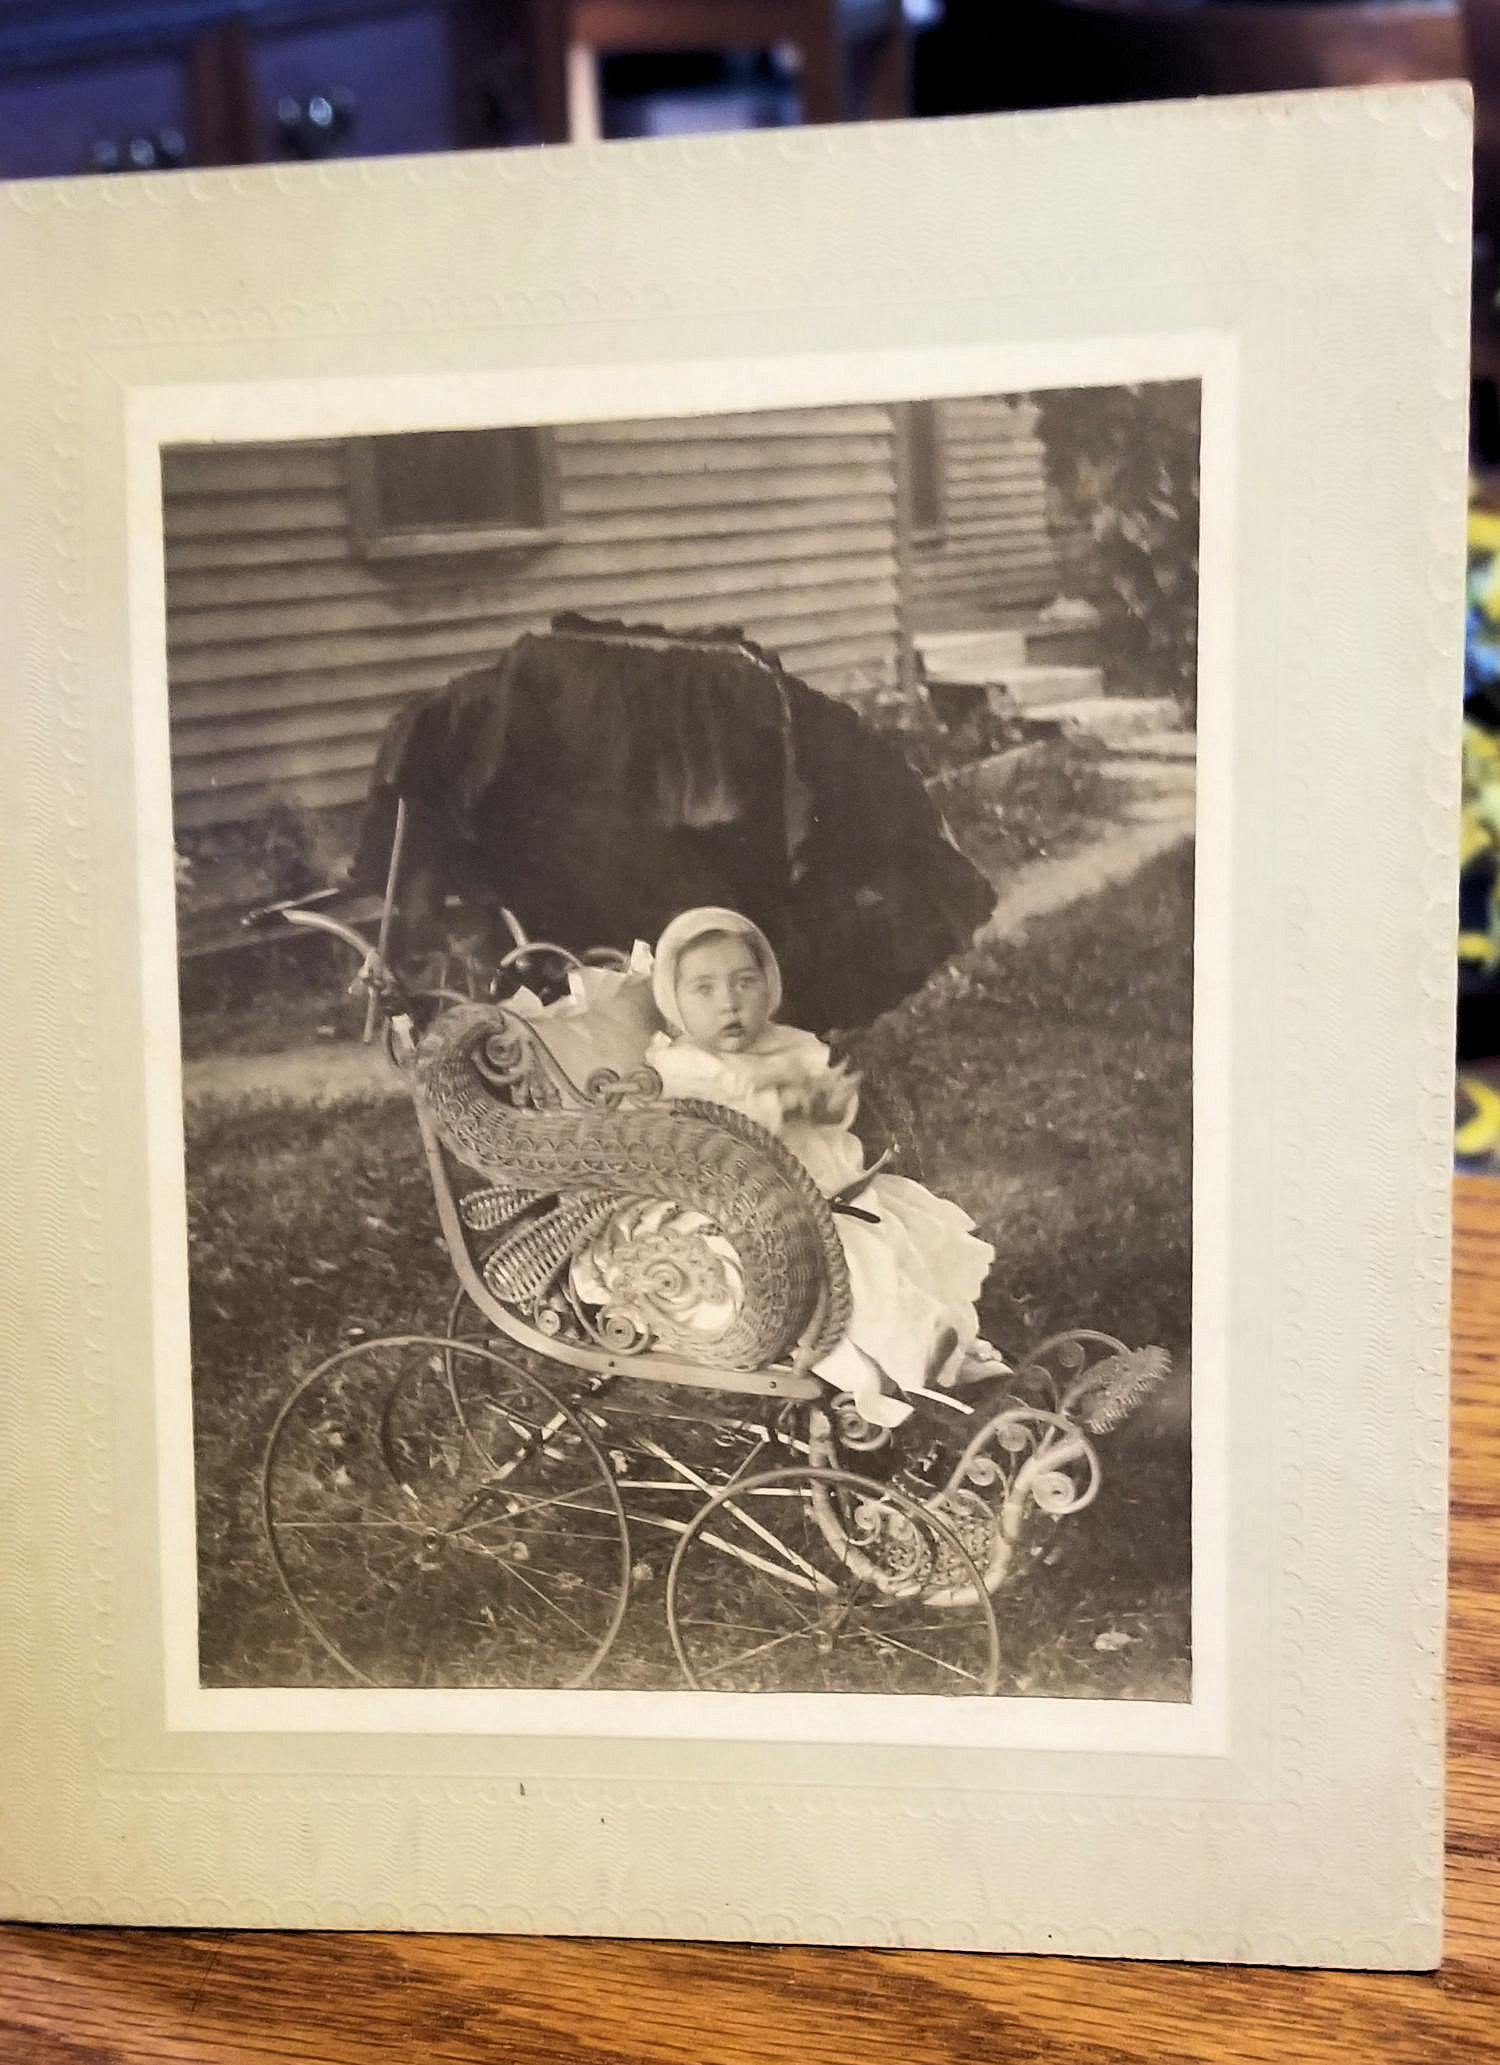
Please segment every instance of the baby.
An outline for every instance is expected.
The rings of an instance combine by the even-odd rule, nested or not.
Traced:
[[[879,1173],[864,1177],[863,1151],[851,1127],[858,1106],[855,1081],[815,1035],[776,1023],[782,983],[774,953],[759,927],[730,909],[705,907],[682,913],[667,927],[655,949],[652,980],[655,1003],[673,1033],[655,1035],[648,1054],[668,1096],[699,1098],[742,1112],[779,1137],[831,1199],[858,1188],[858,1217],[840,1213],[835,1221],[849,1270],[853,1312],[845,1338],[816,1366],[819,1375],[852,1398],[865,1419],[884,1427],[899,1425],[912,1410],[902,1395],[1006,1368],[979,1335],[975,1302],[994,1256],[964,1212],[907,1178]]]

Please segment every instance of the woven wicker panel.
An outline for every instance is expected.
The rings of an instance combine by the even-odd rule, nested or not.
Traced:
[[[502,1186],[488,1186],[467,1193],[458,1202],[460,1217],[470,1231],[481,1233],[495,1231],[510,1222],[541,1196],[539,1192]]]
[[[722,1107],[691,1100],[666,1100],[636,1109],[566,1108],[519,1110],[486,1082],[475,1058],[488,1040],[514,1038],[515,1022],[493,1006],[465,1005],[444,1013],[423,1039],[417,1059],[417,1086],[443,1143],[460,1163],[496,1188],[559,1194],[565,1204],[643,1196],[661,1198],[705,1213],[734,1245],[744,1272],[745,1296],[741,1312],[723,1334],[701,1349],[701,1360],[718,1367],[763,1368],[787,1355],[810,1325],[825,1287],[828,1299],[813,1350],[823,1354],[843,1336],[850,1315],[847,1271],[829,1206],[804,1168],[763,1127]]]
[[[490,1289],[504,1302],[524,1304],[547,1292],[566,1266],[580,1242],[587,1240],[607,1219],[617,1203],[613,1193],[594,1192],[576,1193],[502,1240],[484,1261],[483,1276]]]

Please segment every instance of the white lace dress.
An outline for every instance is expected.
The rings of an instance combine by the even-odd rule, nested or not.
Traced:
[[[866,1417],[888,1425],[904,1420],[910,1408],[881,1388],[881,1373],[904,1392],[930,1387],[973,1346],[979,1334],[975,1304],[995,1253],[977,1237],[968,1214],[910,1179],[878,1172],[853,1202],[877,1223],[836,1213],[835,1224],[848,1265],[853,1312],[846,1338],[817,1365],[817,1374],[854,1396]],[[829,1197],[854,1182],[863,1171],[863,1150],[852,1130],[853,1102],[841,1123],[809,1117],[804,1104],[821,1089],[838,1094],[829,1049],[811,1033],[774,1025],[745,1053],[721,1056],[659,1033],[647,1054],[667,1096],[703,1099],[743,1113],[780,1138]]]

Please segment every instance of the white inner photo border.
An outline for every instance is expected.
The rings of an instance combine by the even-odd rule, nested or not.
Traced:
[[[131,680],[145,1045],[164,1715],[167,1732],[621,1738],[900,1745],[1224,1757],[1230,1740],[1228,1360],[1233,830],[1234,588],[1238,359],[1232,334],[1189,332],[1131,338],[655,363],[133,388],[126,393]],[[161,448],[178,444],[253,443],[546,423],[585,423],[1188,380],[1202,383],[1193,1029],[1191,1696],[1189,1702],[908,1695],[489,1690],[203,1688],[199,1681],[194,1459],[161,476]]]

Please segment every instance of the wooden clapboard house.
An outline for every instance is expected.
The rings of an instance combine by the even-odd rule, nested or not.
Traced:
[[[1036,433],[1036,410],[1023,400],[979,396],[915,404],[906,409],[904,444],[909,547],[908,606],[914,632],[1026,621],[1058,593],[1059,551],[1049,521],[1044,449]]]
[[[848,406],[725,417],[314,443],[175,449],[164,456],[168,647],[176,819],[183,834],[246,823],[279,803],[315,813],[342,812],[362,799],[380,733],[402,700],[489,660],[517,636],[567,610],[689,628],[730,623],[777,652],[792,671],[833,694],[870,697],[911,688],[916,642],[924,626],[1004,621],[1034,610],[1057,592],[1057,558],[1048,533],[1041,449],[1026,405],[1002,399],[894,406]]]

